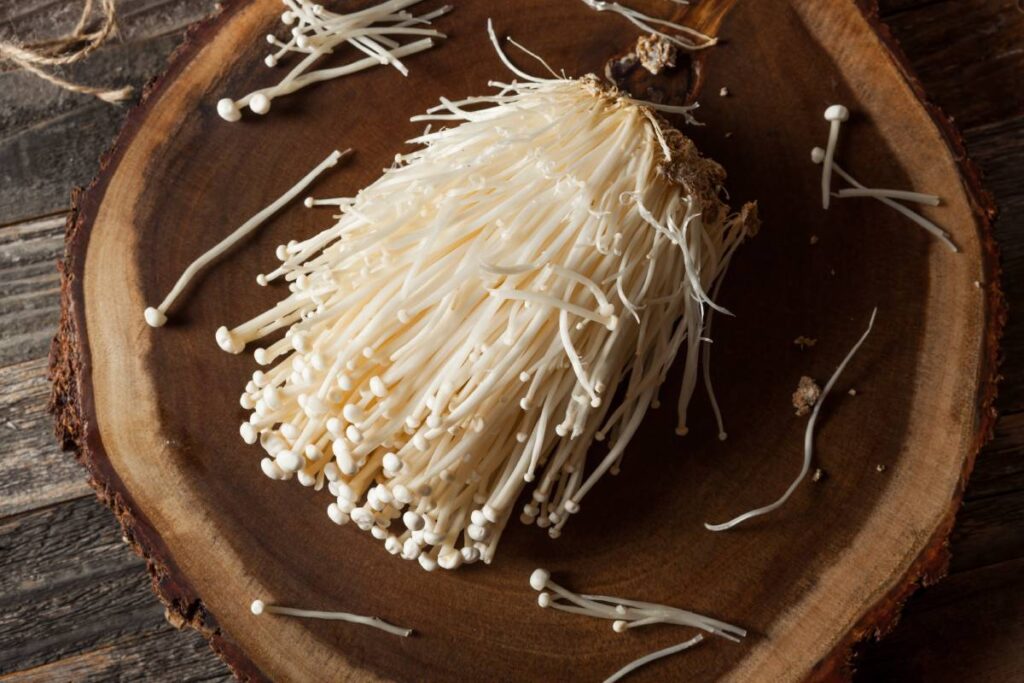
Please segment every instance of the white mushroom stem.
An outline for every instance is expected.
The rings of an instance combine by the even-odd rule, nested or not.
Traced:
[[[705,527],[712,531],[724,531],[732,528],[750,519],[770,513],[784,505],[806,476],[810,468],[813,457],[814,447],[814,432],[820,409],[829,393],[844,370],[872,331],[877,312],[876,307],[872,312],[867,328],[836,369],[815,403],[805,431],[804,442],[804,454],[800,472],[780,498],[768,505],[748,511],[726,522],[718,524],[705,523]]]
[[[601,0],[581,0],[589,7],[599,12],[610,11],[620,15],[644,31],[662,37],[678,47],[693,51],[704,49],[718,44],[717,38],[709,36],[690,27],[669,21],[652,17],[616,2],[608,2]],[[661,29],[669,29],[677,32],[683,35],[674,35]],[[674,0],[679,4],[689,4]]]
[[[921,193],[909,191],[886,189],[866,188],[844,188],[833,194],[840,198],[869,197],[878,198],[882,197],[897,200],[907,201],[932,206],[939,206],[940,202],[940,198],[935,195]]]
[[[711,361],[713,322],[716,310],[712,308],[708,312],[703,335],[703,342],[701,362],[703,383],[718,427],[718,437],[720,441],[724,441],[729,437],[725,428],[724,420],[713,385],[711,375]],[[738,244],[737,242],[722,259],[722,272],[711,293],[712,300],[718,300],[720,288],[725,279],[733,255]]]
[[[834,171],[858,190],[864,191],[865,195],[876,199],[887,206],[896,210],[942,241],[954,253],[960,251],[947,232],[929,220],[905,206],[865,186],[844,170],[834,161],[831,166]],[[823,163],[826,157],[826,152],[819,147],[814,147],[811,156],[812,162],[818,164]]]
[[[332,612],[300,609],[275,605],[266,603],[261,600],[254,600],[251,605],[251,612],[255,615],[266,613],[313,619],[342,621],[372,627],[400,637],[409,637],[414,630],[395,626],[375,617],[369,617],[343,612]]]
[[[417,17],[405,10],[422,0],[387,0],[369,8],[346,14],[336,14],[309,0],[282,0],[286,8],[281,17],[282,22],[290,28],[290,37],[284,41],[271,34],[267,36],[267,42],[278,50],[269,53],[264,61],[268,67],[276,67],[287,53],[302,55],[301,59],[277,85],[255,91],[237,100],[223,98],[216,104],[219,115],[227,121],[238,121],[245,106],[256,114],[267,114],[275,98],[292,93],[311,84],[348,75],[380,65],[390,65],[404,75],[409,73],[400,58],[432,48],[435,40],[445,38],[444,34],[424,26],[451,10],[451,6],[446,6]],[[360,59],[339,67],[307,71],[323,57],[332,53],[346,43],[366,55]],[[396,41],[400,38],[418,38],[403,45]]]
[[[145,321],[152,327],[161,327],[166,323],[168,310],[187,287],[191,280],[266,221],[270,217],[300,194],[326,170],[337,165],[339,159],[352,150],[347,149],[343,152],[334,151],[316,167],[276,200],[253,216],[224,239],[199,257],[186,268],[164,300],[156,307],[147,307],[144,312]]]
[[[841,123],[849,119],[849,111],[845,106],[836,104],[830,106],[825,110],[824,119],[830,123],[829,135],[825,150],[825,154],[821,180],[823,209],[828,209],[830,205],[831,187],[831,176],[835,151]]]
[[[703,637],[700,633],[692,638],[676,645],[659,650],[639,658],[628,664],[611,676],[605,679],[604,683],[614,683],[620,680],[636,670],[646,665],[655,661],[689,649],[703,641]]]
[[[334,498],[326,512],[337,525],[351,523],[382,541],[388,551],[431,570],[491,559],[523,488],[533,491],[518,517],[556,537],[604,473],[615,470],[678,355],[684,358],[683,382],[677,405],[679,431],[686,432],[689,403],[697,383],[707,314],[726,259],[757,227],[755,206],[733,215],[720,198],[724,172],[645,105],[601,86],[595,78],[538,78],[516,70],[526,82],[502,86],[490,97],[446,100],[416,119],[451,126],[416,137],[419,146],[354,196],[328,202],[340,215],[320,234],[277,247],[278,266],[258,279],[260,283],[282,282],[282,300],[247,322],[217,331],[217,343],[229,352],[269,337],[253,354],[260,366],[238,401],[250,416],[239,428],[242,439],[263,449],[260,467],[268,477],[314,487],[321,481]],[[595,438],[607,442],[607,453],[589,448]]]

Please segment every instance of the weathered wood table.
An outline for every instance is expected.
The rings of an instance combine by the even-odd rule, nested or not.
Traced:
[[[179,633],[163,619],[163,608],[151,593],[143,562],[123,545],[111,513],[94,499],[81,468],[54,443],[48,411],[47,354],[60,309],[56,260],[61,252],[70,187],[87,183],[97,171],[99,156],[111,142],[125,110],[88,97],[64,93],[22,71],[0,63],[0,680],[103,680],[143,677],[165,680],[199,680],[228,677],[227,670],[194,631]],[[881,0],[882,14],[911,60],[931,100],[954,117],[1001,210],[996,229],[1002,250],[1005,293],[1012,311],[1004,340],[1005,357],[996,437],[979,458],[952,541],[953,558],[948,579],[910,599],[900,625],[882,643],[866,646],[856,664],[862,680],[1024,681],[1024,461],[1024,319],[1013,313],[1024,297],[1024,9],[1017,0]],[[140,85],[159,72],[187,25],[213,10],[212,0],[120,0],[121,37],[67,74],[84,82]],[[0,36],[26,40],[57,35],[74,24],[80,6],[60,0],[0,1]]]

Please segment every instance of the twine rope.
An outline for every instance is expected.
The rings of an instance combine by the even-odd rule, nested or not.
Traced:
[[[94,5],[94,0],[85,0],[83,10],[78,22],[71,32],[61,37],[29,44],[20,44],[0,40],[0,61],[9,61],[50,83],[69,91],[92,95],[104,101],[113,103],[129,99],[134,89],[129,85],[118,89],[100,88],[74,83],[50,73],[45,67],[61,66],[78,62],[92,53],[117,32],[117,25],[114,0],[99,0],[104,17],[99,27],[91,31],[86,30]]]

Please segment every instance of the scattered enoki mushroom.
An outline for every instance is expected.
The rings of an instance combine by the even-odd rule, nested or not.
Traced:
[[[833,168],[834,156],[841,124],[849,119],[849,110],[843,105],[832,105],[825,110],[824,116],[825,120],[830,122],[829,134],[825,152],[821,181],[822,191],[822,207],[827,210],[830,206],[831,190],[831,176]]]
[[[604,683],[615,683],[636,670],[648,664],[658,660],[689,649],[702,642],[704,638],[702,634],[698,634],[692,638],[679,644],[662,649],[649,654],[635,660],[622,668],[611,676],[605,679]]]
[[[68,91],[91,95],[110,103],[120,102],[131,97],[134,89],[130,86],[113,89],[93,87],[74,83],[50,73],[45,67],[63,66],[81,61],[118,32],[114,0],[100,0],[104,17],[99,27],[93,30],[88,30],[93,8],[93,0],[85,0],[79,20],[71,32],[60,38],[29,44],[0,41],[0,61],[7,60],[46,81]]]
[[[809,472],[813,457],[815,428],[820,409],[826,398],[840,376],[872,331],[877,312],[877,307],[872,312],[867,329],[854,345],[832,375],[815,401],[805,430],[804,443],[804,455],[801,469],[798,475],[779,499],[768,505],[744,513],[726,522],[719,524],[705,523],[705,527],[712,531],[722,531],[730,529],[750,519],[767,514],[781,507],[789,498]],[[794,393],[794,405],[798,396]],[[808,378],[801,378],[801,385],[803,380]]]
[[[257,90],[237,100],[225,97],[217,102],[217,112],[227,121],[239,121],[242,109],[248,107],[253,113],[266,114],[275,98],[292,93],[311,84],[348,75],[380,65],[390,65],[404,75],[409,73],[400,58],[430,49],[436,39],[445,38],[444,34],[425,26],[451,10],[452,6],[446,6],[417,17],[405,9],[423,0],[387,0],[369,8],[347,14],[336,14],[309,0],[282,0],[286,8],[281,17],[282,23],[290,27],[290,37],[284,42],[272,34],[267,34],[267,41],[275,49],[264,60],[267,67],[275,67],[290,53],[302,55],[301,59],[277,85]],[[350,45],[366,56],[342,66],[309,71],[312,65],[344,44]],[[418,38],[411,42],[400,44],[397,38]]]
[[[598,12],[609,11],[620,15],[644,31],[664,39],[677,47],[691,51],[696,51],[717,45],[718,39],[705,34],[690,27],[670,21],[652,17],[617,2],[608,2],[601,0],[581,0],[584,4]],[[682,1],[675,4],[687,4]],[[666,30],[675,31],[671,34]]]
[[[900,200],[932,206],[939,206],[940,198],[934,195],[909,191],[873,188],[866,187],[839,166],[834,160],[835,152],[841,123],[849,119],[849,111],[844,105],[830,105],[825,111],[824,118],[831,123],[826,148],[816,147],[812,149],[811,158],[813,163],[822,165],[821,187],[823,209],[829,209],[831,197],[846,198],[870,197],[877,200],[902,214],[939,239],[953,252],[960,251],[947,232],[923,216],[896,201]],[[854,187],[842,189],[835,193],[831,191],[833,171]]]
[[[369,617],[343,612],[335,612],[300,609],[270,604],[258,599],[252,602],[250,607],[252,614],[259,616],[266,613],[303,618],[326,620],[342,621],[372,627],[400,637],[408,637],[413,634],[413,629],[398,627],[376,617]]]
[[[162,327],[167,321],[167,312],[177,299],[186,289],[191,281],[207,267],[215,262],[239,242],[261,225],[269,218],[297,196],[325,171],[337,164],[339,159],[352,150],[341,152],[336,150],[283,195],[274,202],[260,211],[220,242],[199,257],[187,267],[163,301],[156,307],[147,307],[144,312],[144,318],[150,327]]]
[[[395,159],[395,165],[354,197],[307,202],[337,208],[337,223],[310,239],[279,246],[280,266],[257,280],[262,284],[284,279],[291,293],[276,306],[234,329],[219,328],[216,341],[229,353],[283,329],[284,336],[255,351],[255,360],[268,368],[255,372],[240,401],[252,413],[239,429],[244,440],[267,451],[261,465],[265,475],[332,492],[328,514],[338,525],[353,522],[383,542],[387,550],[430,569],[491,560],[519,493],[527,482],[535,487],[519,518],[556,536],[603,474],[616,468],[678,354],[684,358],[677,431],[686,433],[688,405],[696,384],[709,309],[724,310],[708,296],[739,244],[758,227],[754,204],[733,215],[719,197],[725,172],[651,109],[687,114],[691,108],[644,104],[599,84],[595,77],[538,79],[517,69],[499,49],[499,55],[524,82],[497,85],[497,94],[442,103],[416,119],[453,125],[415,138],[421,149]],[[594,440],[608,443],[607,454],[587,460]]]
[[[543,608],[551,608],[568,613],[610,620],[615,633],[623,633],[630,629],[657,624],[670,624],[698,629],[734,642],[739,642],[747,633],[744,629],[689,611],[665,605],[600,595],[576,594],[553,581],[548,570],[538,568],[530,575],[530,585],[538,594],[538,605]],[[615,681],[643,665],[688,648],[700,642],[703,636],[699,635],[692,639],[638,659],[624,667],[605,682]]]

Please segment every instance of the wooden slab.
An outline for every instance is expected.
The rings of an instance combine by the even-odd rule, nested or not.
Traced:
[[[507,75],[485,41],[485,17],[571,74],[598,71],[637,37],[625,21],[574,2],[465,2],[439,24],[452,36],[441,48],[410,60],[411,77],[380,69],[326,84],[281,102],[269,116],[226,125],[212,109],[216,99],[270,82],[259,61],[280,6],[273,0],[234,4],[195,31],[166,74],[129,120],[100,177],[80,200],[69,224],[62,329],[54,348],[55,406],[63,439],[79,448],[97,488],[149,562],[154,585],[175,619],[199,628],[240,676],[292,680],[319,678],[469,680],[599,680],[635,656],[681,640],[670,628],[617,636],[605,624],[538,610],[526,578],[535,566],[547,566],[574,588],[682,605],[745,626],[753,634],[742,646],[715,641],[643,672],[636,679],[769,680],[831,677],[842,671],[851,646],[869,632],[888,627],[912,588],[944,572],[946,539],[974,456],[990,430],[996,343],[1003,315],[987,204],[953,129],[924,103],[871,11],[852,4],[789,0],[738,3],[727,13],[686,19],[717,30],[724,40],[692,70],[707,127],[686,131],[729,170],[732,198],[760,200],[765,229],[736,259],[721,298],[738,318],[716,324],[714,373],[731,437],[719,444],[702,401],[687,439],[674,438],[669,410],[652,414],[626,459],[621,477],[601,483],[561,539],[553,542],[533,529],[511,527],[493,566],[430,574],[391,557],[367,535],[333,526],[323,513],[327,498],[263,478],[256,453],[237,439],[237,395],[254,363],[217,350],[212,331],[261,310],[278,296],[251,283],[277,243],[324,228],[324,219],[295,205],[202,282],[175,324],[154,332],[141,319],[144,304],[160,299],[184,266],[336,147],[356,146],[357,158],[317,184],[317,194],[350,193],[371,181],[418,128],[406,120],[443,96],[485,93],[487,80]],[[823,109],[841,101],[855,112],[839,149],[844,166],[872,185],[909,187],[941,194],[945,205],[925,211],[952,232],[963,253],[954,256],[906,221],[872,201],[840,202],[827,215],[819,209],[817,169],[808,152],[825,138]],[[728,533],[712,534],[701,527],[775,498],[797,471],[804,423],[793,417],[788,397],[802,373],[825,380],[878,305],[877,328],[824,412],[817,461],[829,476],[803,486],[779,514]],[[252,617],[247,606],[254,596],[290,604],[367,612],[416,628],[419,636],[399,642],[350,625]],[[819,339],[815,349],[801,353],[791,341],[801,334]],[[689,80],[663,83],[664,92],[685,90]],[[635,2],[652,13],[665,3]]]

